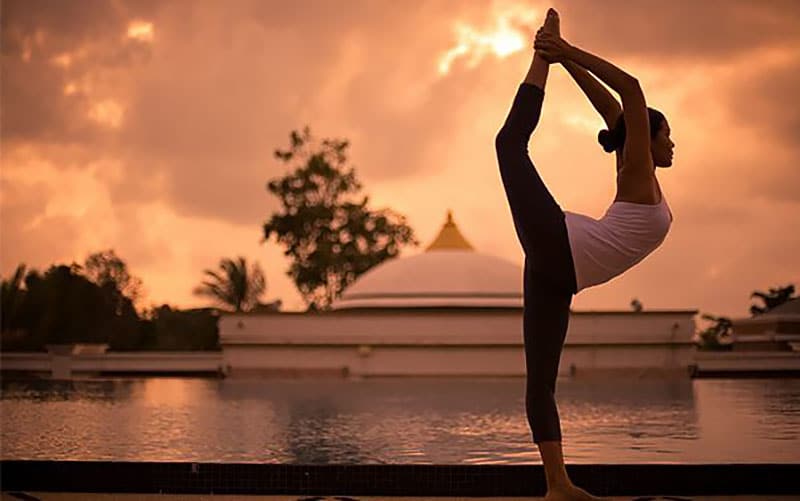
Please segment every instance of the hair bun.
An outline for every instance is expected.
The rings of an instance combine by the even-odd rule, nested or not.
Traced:
[[[598,141],[602,146],[605,152],[609,153],[616,150],[616,141],[610,130],[605,129],[598,132]]]

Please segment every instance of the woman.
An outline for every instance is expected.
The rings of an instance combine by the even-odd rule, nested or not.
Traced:
[[[560,37],[558,14],[550,8],[545,23],[537,34],[532,63],[524,81],[519,87],[506,121],[495,139],[500,173],[512,214],[515,229],[525,255],[523,328],[527,374],[526,411],[533,438],[543,459],[548,490],[546,500],[600,500],[572,484],[566,473],[562,453],[560,424],[554,393],[559,360],[568,324],[572,295],[585,288],[608,281],[639,262],[662,243],[673,220],[655,176],[655,166],[671,166],[673,144],[669,138],[669,127],[662,114],[647,108],[644,95],[636,79],[610,63],[569,44]],[[528,156],[527,143],[539,120],[549,66],[554,61],[564,65],[605,120],[610,130],[602,131],[598,138],[606,151],[615,151],[617,159],[617,192],[614,201],[600,220],[569,212],[564,213],[548,191]],[[588,72],[595,75],[620,95],[622,106]]]

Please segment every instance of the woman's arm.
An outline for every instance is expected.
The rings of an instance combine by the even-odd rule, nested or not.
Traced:
[[[562,64],[590,101],[593,106],[603,118],[608,128],[611,129],[615,124],[617,120],[622,113],[622,108],[614,96],[586,70],[571,60],[564,60]]]
[[[643,174],[652,175],[653,164],[650,148],[650,132],[648,112],[644,95],[637,79],[614,65],[596,56],[571,45],[559,37],[555,37],[549,33],[543,32],[536,36],[535,48],[542,51],[549,60],[571,61],[591,72],[615,91],[620,94],[626,127],[626,136],[622,171],[630,171]]]

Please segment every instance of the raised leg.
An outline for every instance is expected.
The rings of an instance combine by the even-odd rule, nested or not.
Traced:
[[[534,255],[537,242],[548,236],[544,233],[556,223],[563,221],[563,213],[539,175],[528,154],[528,142],[532,133],[539,121],[544,94],[543,90],[537,86],[523,82],[519,87],[510,111],[504,124],[496,136],[495,143],[500,173],[517,234],[523,250],[529,257]]]

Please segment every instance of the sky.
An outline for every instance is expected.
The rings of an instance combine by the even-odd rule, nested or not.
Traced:
[[[639,79],[649,104],[666,114],[676,146],[673,168],[658,170],[658,178],[675,219],[664,244],[635,268],[606,284],[580,292],[573,300],[574,310],[627,309],[634,296],[648,309],[695,309],[715,314],[747,316],[752,291],[800,282],[800,51],[800,3],[793,0],[655,1],[592,1],[364,0],[328,1],[85,0],[69,2],[2,1],[2,57],[0,68],[0,273],[8,278],[19,263],[43,271],[53,263],[83,262],[90,253],[112,248],[144,284],[144,305],[208,306],[208,300],[191,293],[222,257],[243,256],[263,267],[268,285],[263,301],[282,299],[285,311],[305,308],[287,272],[290,263],[274,239],[262,243],[262,226],[280,206],[265,184],[289,171],[272,153],[289,146],[289,133],[308,124],[315,137],[349,139],[349,157],[373,209],[389,208],[405,216],[421,246],[404,248],[400,258],[422,252],[439,231],[450,208],[462,233],[477,250],[523,264],[497,167],[493,141],[530,62],[532,38],[550,5],[559,10],[565,40],[616,64]],[[551,67],[541,122],[530,144],[531,159],[563,209],[601,217],[615,195],[614,161],[595,140],[603,122],[562,67]]]

